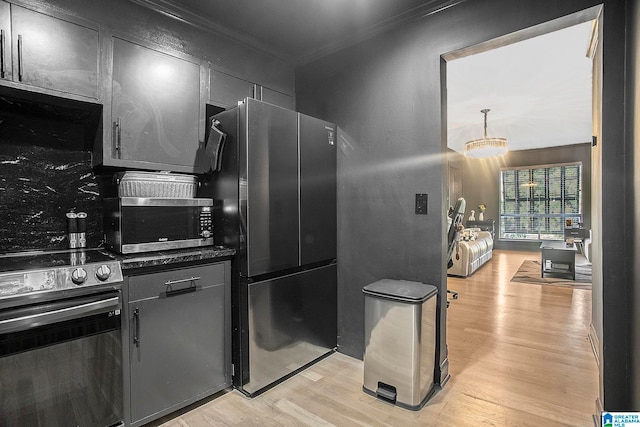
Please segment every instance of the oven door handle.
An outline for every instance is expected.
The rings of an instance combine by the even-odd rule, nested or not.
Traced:
[[[17,332],[44,325],[85,317],[92,315],[104,313],[118,309],[120,306],[119,297],[113,297],[97,301],[86,303],[64,308],[31,315],[7,319],[0,321],[0,333],[4,333]]]

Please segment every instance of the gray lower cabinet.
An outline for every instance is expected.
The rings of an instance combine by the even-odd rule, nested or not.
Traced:
[[[144,424],[222,390],[231,385],[230,264],[226,261],[208,265],[168,270],[149,274],[136,275],[128,278],[128,299],[127,310],[129,361],[129,393],[125,392],[125,398],[129,396],[129,407],[125,412],[126,424],[135,426]]]

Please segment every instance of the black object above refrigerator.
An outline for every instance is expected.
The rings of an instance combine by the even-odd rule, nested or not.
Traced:
[[[202,184],[200,197],[210,197],[216,200],[214,219],[215,243],[237,249],[232,298],[233,309],[234,385],[246,394],[252,396],[287,378],[335,349],[337,336],[336,207],[336,163],[335,124],[252,99],[246,99],[241,105],[213,116],[219,130],[227,135],[222,149],[219,170]]]

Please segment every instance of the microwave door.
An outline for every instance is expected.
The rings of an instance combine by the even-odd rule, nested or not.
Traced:
[[[213,201],[209,199],[172,199],[150,198],[122,198],[118,199],[105,199],[105,224],[106,246],[122,253],[132,253],[213,245],[212,220],[212,207]]]
[[[182,240],[200,238],[197,219],[197,208],[192,207],[146,206],[125,207],[122,210],[124,219],[122,227],[124,244],[128,244]]]

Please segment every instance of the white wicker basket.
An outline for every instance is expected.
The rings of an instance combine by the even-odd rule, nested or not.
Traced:
[[[118,183],[118,187],[119,197],[134,197],[147,198],[151,197],[172,198],[195,198],[197,187],[197,177],[190,175],[186,175],[166,173],[159,173],[132,171],[128,171],[116,174],[116,179]]]

